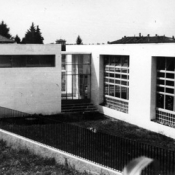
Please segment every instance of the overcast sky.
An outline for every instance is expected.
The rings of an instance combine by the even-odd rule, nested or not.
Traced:
[[[44,40],[44,44],[53,43],[58,39],[65,39],[69,43],[75,43],[77,36],[80,35],[84,44],[95,43],[107,43],[107,41],[113,41],[121,38],[124,36],[132,36],[141,34],[144,35],[150,34],[151,35],[159,34],[157,35],[175,36],[175,0],[0,0],[0,23],[2,20],[9,26],[11,35],[15,36],[17,33],[20,38],[23,38],[27,30],[31,26],[32,22],[40,27]]]

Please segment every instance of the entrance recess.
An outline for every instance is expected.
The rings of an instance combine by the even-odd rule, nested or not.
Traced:
[[[72,54],[74,53],[69,54],[65,52],[66,53],[62,53],[62,100],[78,100],[82,99],[83,100],[88,99],[86,100],[90,99],[91,91],[91,55],[89,54]]]

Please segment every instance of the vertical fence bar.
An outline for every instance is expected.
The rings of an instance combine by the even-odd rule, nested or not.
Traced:
[[[172,162],[173,166],[173,170],[172,170],[174,174],[175,172],[175,152],[173,150],[173,164]]]
[[[124,154],[123,156],[124,150],[123,152],[124,148],[124,141],[126,140],[121,140],[120,138],[121,142],[121,160],[122,170],[124,166],[123,167],[124,163]]]
[[[109,144],[110,142],[110,153],[109,158],[110,164],[109,164],[111,168],[113,167],[114,157],[113,158],[114,153],[113,155],[114,150],[114,146],[113,145],[112,140],[114,140],[114,137],[110,136],[112,135],[109,135],[110,139]]]
[[[75,154],[79,155],[79,137],[78,136],[79,132],[79,128],[77,126],[75,136],[75,145],[76,145],[74,149],[75,149]]]

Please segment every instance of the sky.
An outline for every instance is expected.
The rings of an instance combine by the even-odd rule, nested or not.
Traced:
[[[140,33],[145,36],[149,34],[152,36],[156,35],[165,35],[170,37],[175,36],[175,0],[0,0],[1,3],[0,8],[0,22],[4,21],[10,29],[10,34],[14,36],[18,35],[22,40],[33,21],[35,26],[39,25],[43,37],[44,37],[44,44],[53,43],[58,39],[65,39],[68,44],[74,44],[78,35],[82,38],[84,44],[108,43],[106,42],[120,39],[125,36],[138,36]]]

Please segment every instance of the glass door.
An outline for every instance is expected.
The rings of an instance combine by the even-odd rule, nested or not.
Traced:
[[[90,99],[90,86],[91,88],[90,79],[91,72],[90,67],[90,55],[64,55],[63,59],[62,60],[62,69],[63,67],[62,74],[62,99],[66,100],[85,99]]]

